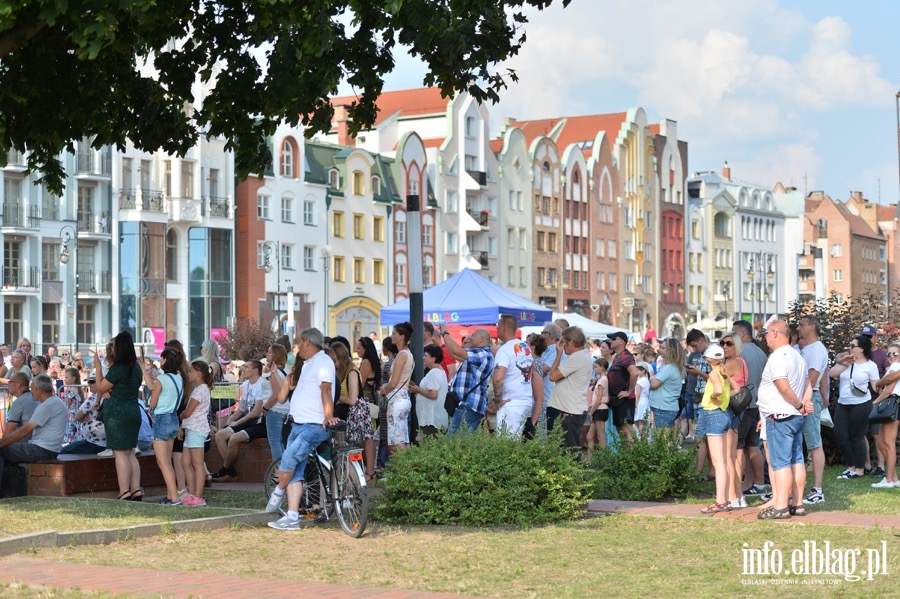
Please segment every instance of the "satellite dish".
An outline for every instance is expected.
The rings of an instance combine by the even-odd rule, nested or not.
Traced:
[[[599,309],[599,304],[592,304],[591,303],[590,308],[592,312],[597,312]]]

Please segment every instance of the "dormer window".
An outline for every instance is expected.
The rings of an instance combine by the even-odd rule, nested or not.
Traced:
[[[335,190],[340,188],[340,175],[338,169],[332,169],[329,173],[329,184],[330,188]]]

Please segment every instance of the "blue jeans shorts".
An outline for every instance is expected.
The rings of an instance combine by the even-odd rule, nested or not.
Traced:
[[[185,429],[183,446],[185,449],[196,448],[204,448],[207,437],[207,433],[202,433],[188,429]]]
[[[700,410],[702,416],[705,420],[704,434],[710,436],[717,436],[724,435],[730,429],[731,419],[729,413],[720,409],[716,408],[711,410],[704,409]],[[698,430],[700,428],[698,422]]]
[[[179,424],[177,415],[173,412],[164,414],[157,414],[153,415],[152,430],[153,441],[167,441],[178,436]]]
[[[792,416],[784,420],[776,421],[771,417],[765,418],[766,434],[770,465],[773,470],[778,470],[789,467],[794,464],[803,464],[803,432],[806,419],[802,416]]]
[[[729,407],[726,411],[727,416],[730,418],[730,423],[729,430],[738,431],[740,430],[743,417],[743,413],[739,414],[735,414]]]
[[[812,394],[812,400],[814,407],[814,412],[806,416],[803,435],[808,449],[815,449],[823,446],[821,431],[821,414],[823,407],[823,402],[821,394],[819,390],[814,390]]]
[[[282,455],[279,470],[285,472],[293,472],[290,484],[303,481],[306,464],[311,452],[330,437],[330,433],[321,424],[311,423],[293,423],[286,447]]]
[[[678,410],[664,410],[651,407],[651,411],[654,418],[654,426],[657,428],[670,428],[674,426],[678,414]]]

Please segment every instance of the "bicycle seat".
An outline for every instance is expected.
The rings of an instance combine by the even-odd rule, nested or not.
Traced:
[[[326,430],[331,433],[340,432],[345,432],[347,429],[347,422],[342,420],[338,422],[338,423],[334,425],[330,425],[326,426]]]

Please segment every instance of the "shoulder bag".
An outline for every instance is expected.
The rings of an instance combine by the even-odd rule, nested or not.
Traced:
[[[752,401],[752,392],[753,386],[746,382],[735,395],[731,397],[728,406],[735,415],[740,415],[749,406]],[[741,359],[742,367],[742,373],[746,374],[747,370],[745,362]]]
[[[857,397],[862,397],[870,395],[870,391],[867,384],[864,388],[857,387],[853,380],[853,369],[856,364],[852,364],[850,369],[849,380],[850,385],[852,394]]]
[[[896,395],[892,394],[877,404],[874,405],[869,416],[869,424],[882,424],[898,420],[898,411],[900,411],[900,398]]]
[[[459,398],[455,392],[448,390],[445,400],[444,407],[448,414],[448,418],[452,418],[459,405],[464,402],[474,389],[481,386],[487,379],[491,370],[487,370],[484,377],[483,376],[476,386],[468,390],[462,398]]]

